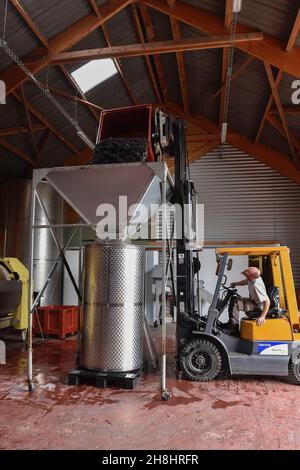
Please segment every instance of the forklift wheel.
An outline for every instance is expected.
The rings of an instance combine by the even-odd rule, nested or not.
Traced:
[[[220,373],[222,366],[222,357],[218,348],[210,341],[202,339],[198,339],[190,342],[184,346],[180,356],[180,361],[181,367],[187,378],[194,381],[203,382],[211,381]]]
[[[294,358],[292,357],[289,364],[289,376],[290,382],[296,385],[300,385],[300,353],[298,350],[298,353]]]

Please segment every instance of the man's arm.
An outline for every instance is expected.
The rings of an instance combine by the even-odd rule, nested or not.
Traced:
[[[257,320],[256,322],[258,326],[262,326],[265,322],[265,319],[269,309],[270,305],[270,301],[271,300],[267,299],[263,302],[263,308],[262,312],[260,316]]]
[[[231,283],[230,286],[234,288],[234,287],[239,286],[243,286],[248,285],[248,283],[247,279],[246,279],[236,282]]]

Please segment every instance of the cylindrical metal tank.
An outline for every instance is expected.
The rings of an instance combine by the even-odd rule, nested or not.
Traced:
[[[31,194],[32,184],[31,180],[17,180],[10,181],[3,185],[1,189],[1,208],[4,230],[1,238],[2,242],[0,256],[16,257],[21,260],[29,270],[30,264],[30,227],[31,205]],[[50,232],[48,229],[35,229],[34,256],[34,291],[39,292],[47,278],[50,269],[57,255],[57,249]],[[63,222],[63,203],[61,198],[49,184],[45,183],[41,183],[38,189],[45,206],[51,222],[57,224]],[[58,267],[41,300],[41,305],[60,304],[61,300],[60,295],[61,269]],[[37,201],[35,224],[47,224],[41,208]],[[57,234],[61,242],[61,231],[57,231]]]
[[[113,372],[138,370],[143,364],[143,332],[144,310],[144,247],[118,242],[103,242],[86,246],[84,264],[84,289],[83,312],[82,341],[80,359],[80,364],[83,368]]]

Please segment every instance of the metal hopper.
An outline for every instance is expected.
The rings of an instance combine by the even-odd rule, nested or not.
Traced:
[[[117,233],[121,239],[135,217],[141,205],[147,207],[147,220],[143,220],[144,224],[154,215],[155,207],[162,202],[162,182],[166,176],[166,195],[167,201],[171,195],[172,181],[165,162],[153,163],[132,163],[67,167],[48,169],[45,178],[62,197],[81,217],[86,223],[96,225],[100,219],[97,215],[97,209],[100,204],[110,204],[116,209]],[[119,196],[126,196],[128,209],[131,205],[136,204],[131,216],[127,216],[127,220],[119,224]]]

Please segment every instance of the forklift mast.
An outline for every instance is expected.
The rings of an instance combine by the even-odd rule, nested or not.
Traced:
[[[193,198],[195,194],[193,182],[188,179],[187,168],[187,154],[184,122],[180,119],[176,119],[173,124],[174,153],[175,161],[175,203],[179,205],[182,209],[181,230],[182,237],[177,237],[176,246],[177,286],[177,327],[176,331],[177,343],[177,357],[178,359],[181,347],[190,336],[191,326],[188,321],[192,316],[194,312],[194,279],[193,252],[190,246],[187,230],[190,222],[188,219],[189,208],[191,209]]]

